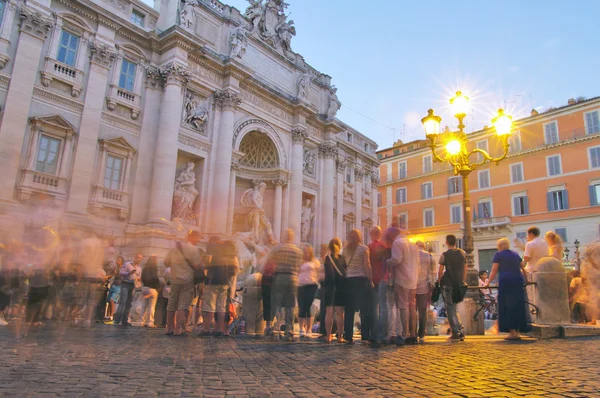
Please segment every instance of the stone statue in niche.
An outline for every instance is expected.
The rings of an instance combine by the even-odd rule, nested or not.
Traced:
[[[231,51],[230,58],[238,58],[240,59],[244,56],[248,42],[248,37],[251,32],[245,28],[240,26],[234,29],[231,34],[230,41]]]
[[[173,201],[172,208],[172,219],[177,219],[192,220],[195,216],[193,206],[196,199],[199,193],[194,186],[196,182],[196,175],[194,171],[195,165],[193,162],[188,162],[185,169],[181,170],[175,180]]]
[[[337,95],[337,88],[334,86],[332,86],[329,93],[329,102],[327,114],[327,119],[331,120],[334,119],[337,113],[341,107],[341,103],[338,98]]]
[[[303,164],[304,175],[305,174],[312,176],[316,175],[315,174],[315,163],[316,153],[313,151],[309,149],[304,149]]]
[[[188,91],[186,95],[184,114],[184,122],[200,132],[204,134],[207,125],[209,113],[208,109],[202,106],[197,96],[191,92]]]
[[[180,21],[180,25],[188,28],[192,28],[195,17],[195,8],[199,5],[197,0],[181,0],[180,7],[180,12],[179,17]]]
[[[297,83],[298,91],[297,98],[302,100],[306,100],[308,96],[308,90],[311,82],[314,78],[315,77],[311,74],[309,73],[305,73],[299,76]]]
[[[262,0],[254,1],[256,0],[248,0],[250,5],[245,12],[244,15],[251,22],[252,26],[253,32],[257,29],[262,18],[263,10]]]
[[[301,237],[301,242],[308,242],[308,238],[310,233],[311,225],[313,219],[315,214],[311,208],[311,200],[306,198],[302,208],[301,219],[301,229],[300,233]]]
[[[249,225],[252,238],[255,243],[264,246],[269,245],[273,245],[277,243],[274,236],[271,223],[266,216],[263,207],[264,193],[267,185],[264,182],[256,181],[254,183],[254,187],[247,190],[243,193],[240,202],[242,206],[247,212],[247,224]]]

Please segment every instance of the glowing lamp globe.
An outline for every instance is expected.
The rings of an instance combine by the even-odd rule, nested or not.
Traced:
[[[435,138],[439,133],[440,129],[441,117],[434,115],[434,111],[431,109],[428,110],[428,115],[421,120],[428,138]]]
[[[446,144],[445,148],[448,155],[454,156],[458,155],[461,151],[461,145],[460,141],[456,140],[451,140]]]
[[[450,102],[452,110],[455,116],[465,116],[468,111],[469,99],[467,96],[463,95],[461,91],[457,91],[455,97],[451,98]]]
[[[503,109],[499,109],[496,117],[492,121],[498,136],[506,136],[511,134],[512,128],[512,117],[505,114]]]

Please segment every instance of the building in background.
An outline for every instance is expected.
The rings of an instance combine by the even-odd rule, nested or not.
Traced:
[[[286,227],[293,228],[304,241],[319,245],[351,228],[368,228],[376,217],[377,143],[335,118],[341,105],[330,77],[312,68],[290,45],[296,30],[283,1],[255,2],[243,13],[216,0],[156,0],[153,8],[138,0],[0,0],[0,171],[0,242],[25,239],[46,226],[60,232],[74,230],[89,232],[114,240],[118,246],[161,256],[188,227],[225,236],[236,236],[248,244],[272,244]]]
[[[573,241],[578,240],[583,246],[600,238],[600,97],[587,100],[570,100],[568,105],[538,114],[535,110],[530,117],[515,121],[508,157],[498,165],[486,164],[471,174],[469,182],[472,204],[475,261],[480,269],[490,269],[497,239],[507,237],[512,241],[525,238],[527,228],[535,224],[544,232],[551,230],[560,234],[573,254]],[[404,144],[399,142],[391,148],[379,151],[381,183],[378,196],[379,220],[382,225],[390,224],[395,216],[411,231],[413,238],[424,241],[438,255],[443,252],[445,235],[450,233],[462,237],[462,192],[461,177],[454,176],[447,163],[433,163],[430,149],[425,139]],[[490,151],[492,155],[499,155],[503,148],[492,128],[485,129],[469,134],[470,151],[474,146]]]

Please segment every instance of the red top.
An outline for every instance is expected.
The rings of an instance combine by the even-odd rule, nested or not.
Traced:
[[[370,251],[370,260],[372,271],[373,282],[376,286],[378,284],[383,280],[387,280],[387,267],[385,261],[386,254],[387,248],[380,240],[376,240],[371,242],[368,246]]]

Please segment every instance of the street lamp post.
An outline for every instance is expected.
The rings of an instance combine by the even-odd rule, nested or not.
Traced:
[[[577,239],[573,242],[576,250],[575,253],[575,255],[577,266],[578,271],[581,271],[580,257],[580,253],[579,249],[580,245],[580,243]]]
[[[507,157],[509,146],[508,139],[512,131],[512,118],[504,113],[504,109],[499,109],[497,116],[491,121],[503,146],[503,154],[498,157],[491,157],[486,150],[478,148],[468,151],[467,146],[468,139],[465,130],[464,119],[467,114],[469,98],[458,91],[450,102],[454,115],[458,120],[458,132],[446,133],[441,138],[440,131],[441,117],[435,115],[432,109],[428,109],[428,114],[422,121],[433,157],[435,162],[449,162],[453,169],[454,174],[462,176],[463,198],[463,234],[468,270],[467,283],[471,286],[477,286],[477,272],[474,268],[474,258],[473,253],[474,249],[471,220],[471,208],[468,181],[469,175],[478,167],[488,162],[498,163]],[[475,154],[480,154],[482,159],[471,161],[470,157]],[[445,146],[445,153],[438,154],[437,150],[441,146]]]

